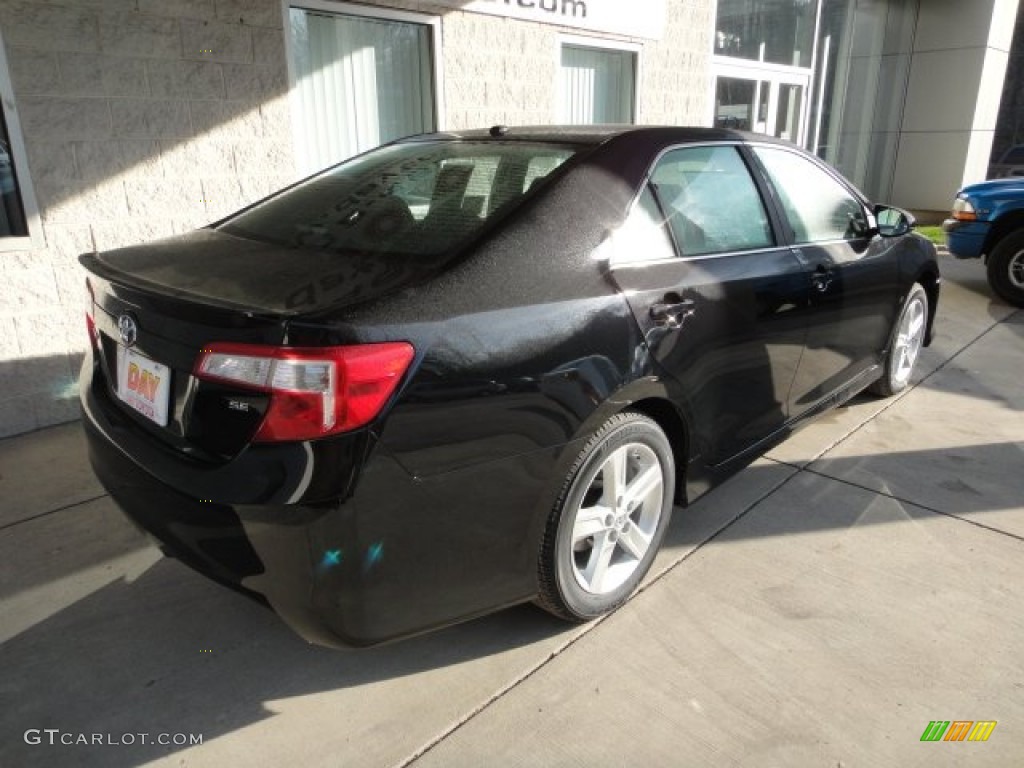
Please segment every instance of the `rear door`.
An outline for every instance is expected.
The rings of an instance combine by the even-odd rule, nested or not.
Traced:
[[[679,397],[692,426],[696,448],[709,464],[722,463],[784,425],[789,411],[787,399],[803,346],[805,329],[801,308],[807,301],[807,285],[803,267],[789,247],[777,244],[774,229],[759,189],[736,145],[686,146],[666,152],[658,161],[613,249],[613,274],[643,331],[652,356],[678,385]]]
[[[838,390],[868,374],[880,364],[895,317],[900,296],[897,240],[880,238],[865,204],[834,175],[803,155],[786,147],[758,146],[751,149],[767,175],[779,205],[787,236],[806,274],[809,286],[807,347],[795,379],[792,397],[794,416],[813,407]]]

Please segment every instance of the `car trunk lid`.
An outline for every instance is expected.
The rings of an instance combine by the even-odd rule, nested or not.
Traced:
[[[396,290],[428,275],[437,266],[435,258],[406,259],[396,254],[373,254],[354,251],[327,251],[286,246],[235,236],[221,231],[206,229],[149,243],[81,257],[82,265],[94,274],[163,298],[195,302],[209,307],[254,314],[270,314],[281,317],[310,313],[361,303]]]
[[[174,449],[203,462],[226,461],[245,448],[256,434],[271,399],[269,394],[228,383],[202,380],[193,375],[197,359],[214,342],[257,345],[294,345],[310,342],[292,337],[289,321],[301,317],[305,334],[318,324],[308,319],[320,311],[346,308],[399,288],[423,276],[423,270],[396,267],[381,256],[299,249],[255,241],[207,229],[182,236],[104,253],[84,255],[79,259],[88,272],[97,364],[92,375],[102,381],[84,382],[103,391],[110,410]],[[135,338],[125,338],[122,325],[130,328]]]

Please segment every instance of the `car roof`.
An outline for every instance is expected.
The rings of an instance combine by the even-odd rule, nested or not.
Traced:
[[[669,143],[696,143],[716,141],[763,142],[789,144],[766,135],[728,129],[688,126],[585,125],[544,125],[540,126],[494,126],[490,128],[443,132],[413,136],[401,141],[485,140],[564,143],[596,145],[613,138],[627,136],[641,140]]]

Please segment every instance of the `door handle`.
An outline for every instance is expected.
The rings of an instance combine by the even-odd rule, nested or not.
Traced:
[[[686,299],[681,301],[669,303],[657,303],[651,306],[649,312],[650,316],[656,323],[673,327],[681,326],[684,320],[696,313],[695,302],[691,299]]]
[[[812,274],[811,281],[814,288],[820,292],[825,292],[830,286],[834,277],[834,273],[831,269],[827,269],[822,265],[819,264]]]

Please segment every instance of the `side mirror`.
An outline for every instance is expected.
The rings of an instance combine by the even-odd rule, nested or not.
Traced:
[[[879,234],[883,237],[895,237],[907,234],[916,226],[916,221],[912,214],[899,208],[878,204],[875,208],[875,214],[877,218]]]

